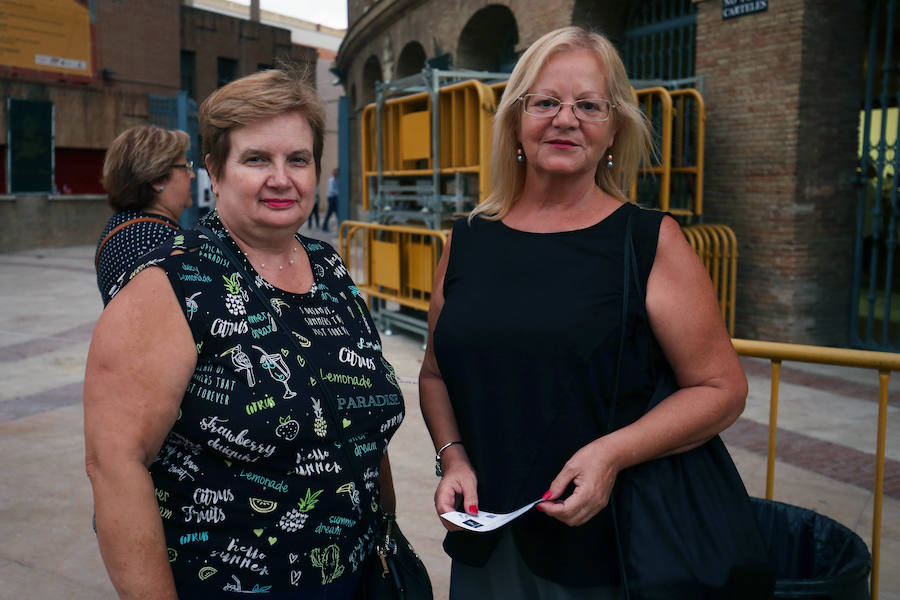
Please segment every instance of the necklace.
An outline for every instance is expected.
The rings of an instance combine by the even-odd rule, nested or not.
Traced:
[[[287,263],[287,267],[295,264],[295,258],[298,251],[299,246],[295,245],[292,249],[292,253]],[[238,248],[240,252],[244,255],[245,259],[252,264],[252,262],[246,252],[235,241],[235,244]],[[224,228],[226,234],[234,240],[228,228]],[[266,269],[266,263],[260,262],[260,269]],[[278,266],[278,270],[284,270],[285,266],[284,264]],[[296,238],[294,241],[296,242]]]
[[[295,264],[295,256],[298,250],[298,246],[294,246],[292,250],[292,254],[287,263],[288,266]],[[260,269],[266,269],[266,263],[260,262]],[[278,266],[278,270],[283,270],[286,266],[283,264]],[[245,255],[246,257],[246,252]],[[249,261],[249,256],[248,259]]]

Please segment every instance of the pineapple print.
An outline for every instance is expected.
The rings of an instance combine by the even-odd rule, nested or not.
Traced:
[[[322,409],[320,400],[312,398],[313,409],[316,416],[314,420],[313,427],[314,432],[320,437],[325,437],[327,433],[327,423],[323,417]]]
[[[230,314],[237,316],[241,316],[246,315],[245,302],[249,300],[249,296],[246,291],[241,288],[239,280],[240,276],[238,273],[234,273],[229,277],[222,276],[225,281],[225,287],[228,293],[225,297],[225,305]]]
[[[319,490],[314,493],[308,487],[305,498],[302,498],[300,502],[298,502],[299,511],[306,514],[314,508],[318,501],[318,497],[322,494],[324,490]]]
[[[292,509],[280,518],[278,525],[281,529],[289,533],[295,532],[302,529],[310,515],[304,513],[297,509]]]

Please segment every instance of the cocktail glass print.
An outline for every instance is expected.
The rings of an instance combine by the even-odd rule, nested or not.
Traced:
[[[195,299],[195,298],[203,292],[197,292],[189,297],[185,298],[185,302],[188,314],[188,320],[190,321],[199,308],[198,304]]]
[[[242,349],[239,343],[235,347],[225,351],[221,355],[229,354],[236,373],[243,371],[246,371],[247,382],[249,387],[254,387],[256,382],[252,367],[252,363],[249,357]]]
[[[290,379],[291,373],[285,361],[280,353],[269,353],[256,345],[252,346],[261,353],[260,364],[264,369],[266,369],[271,377],[285,386],[285,392],[282,399],[289,399],[295,397],[296,393],[289,389],[287,382]]]

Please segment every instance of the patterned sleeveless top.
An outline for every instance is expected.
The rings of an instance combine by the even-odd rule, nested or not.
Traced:
[[[391,365],[382,356],[380,339],[367,309],[338,254],[327,243],[296,235],[309,256],[315,283],[307,294],[294,294],[273,287],[252,269],[213,211],[201,221],[232,247],[254,279],[246,282],[213,243],[194,230],[175,237],[171,245],[149,253],[142,268],[153,266],[164,268],[191,328],[199,358],[176,421],[151,467],[171,564],[180,597],[226,598],[264,592],[268,598],[352,597],[365,561],[373,549],[375,517],[380,498],[378,479],[380,463],[389,441],[404,417],[403,399]],[[320,387],[329,385],[341,422],[332,422]],[[316,370],[294,351],[289,335],[299,341]],[[263,306],[249,286],[261,286],[271,305]],[[290,330],[282,331],[270,315],[279,314]],[[342,447],[336,428],[341,428],[348,447]]]
[[[116,213],[111,217],[98,240],[97,249],[100,249],[100,244],[113,229],[128,221],[140,218],[151,218],[157,220],[138,222],[127,226],[112,236],[103,247],[96,265],[98,288],[105,306],[129,279],[134,269],[142,263],[141,258],[144,254],[158,246],[177,232],[180,228],[178,223],[162,215],[140,211],[122,211]],[[157,221],[167,222],[168,226]]]

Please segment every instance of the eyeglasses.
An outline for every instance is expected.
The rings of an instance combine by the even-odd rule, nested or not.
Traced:
[[[193,166],[193,161],[188,161],[185,163],[172,165],[172,168],[185,168],[190,171],[192,170]]]
[[[575,117],[582,121],[595,122],[602,122],[608,120],[610,115],[610,110],[616,108],[608,99],[581,99],[574,102],[563,102],[555,97],[539,94],[527,94],[517,98],[523,102],[524,112],[530,116],[542,118],[547,117],[555,117],[560,111],[563,105],[571,106]]]

